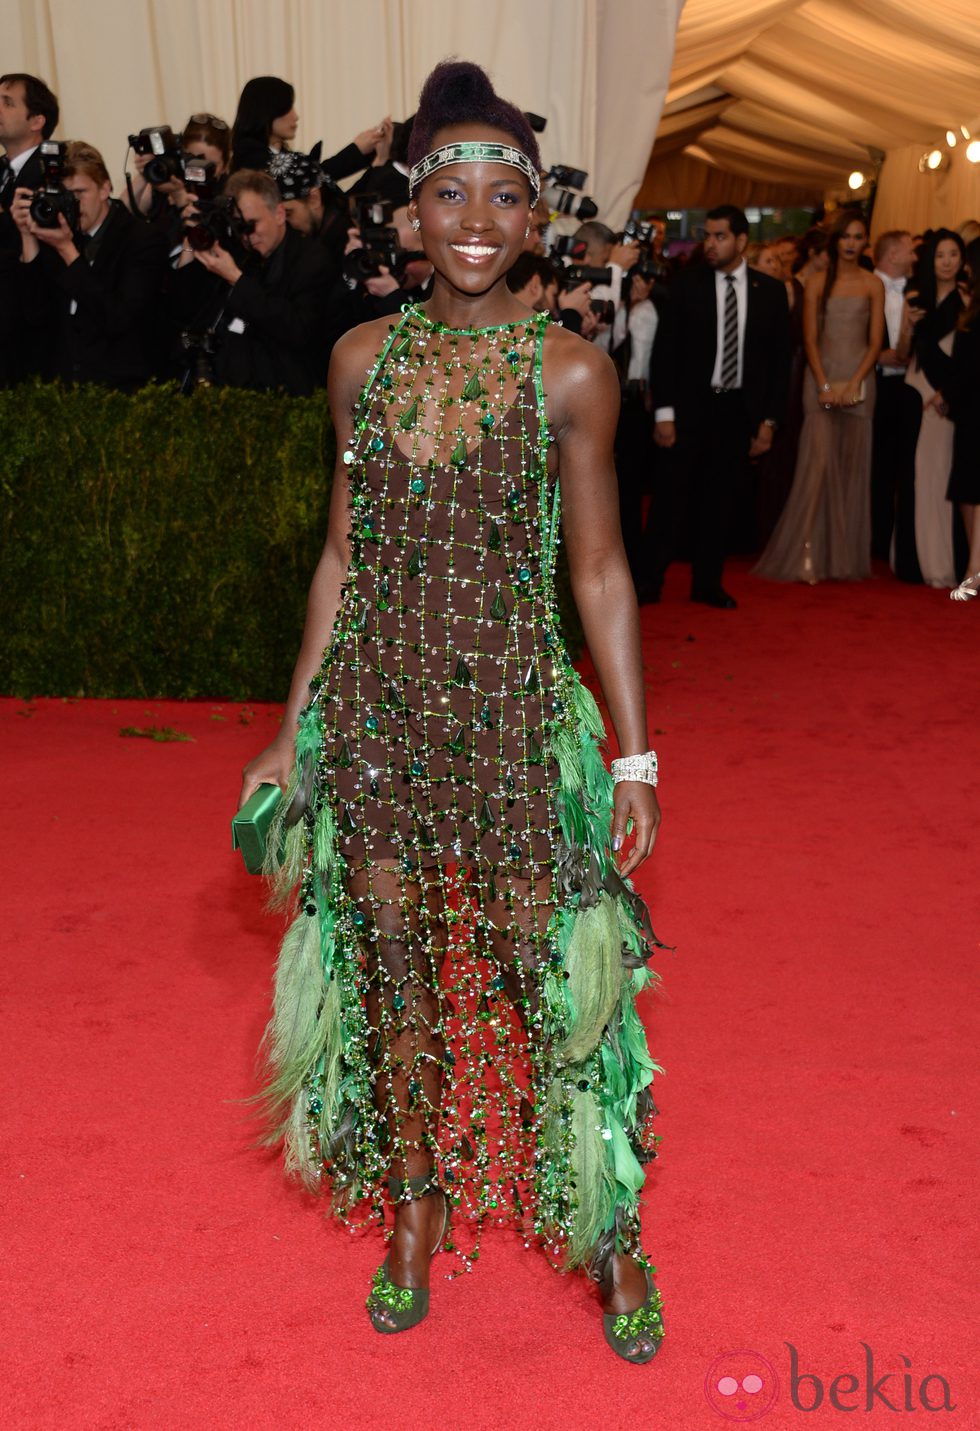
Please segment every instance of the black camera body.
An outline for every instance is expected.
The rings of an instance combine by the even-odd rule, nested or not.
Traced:
[[[195,204],[213,199],[217,196],[218,188],[215,163],[189,154],[181,154],[183,184],[192,196]]]
[[[362,282],[371,277],[379,276],[381,268],[385,267],[398,281],[402,278],[408,263],[416,254],[401,247],[397,229],[390,225],[394,210],[393,203],[376,195],[366,194],[355,199],[353,208],[354,222],[360,233],[363,247],[351,251],[344,259],[343,275],[350,282]]]
[[[610,286],[614,278],[611,267],[596,267],[583,264],[571,263],[563,266],[560,271],[562,286],[567,289],[587,284],[595,286]]]
[[[73,233],[77,232],[79,223],[79,205],[75,195],[62,187],[65,174],[67,146],[63,141],[43,141],[39,147],[39,151],[42,167],[42,183],[34,192],[30,205],[30,216],[38,228],[54,230],[59,228],[59,217],[63,215]]]
[[[182,160],[178,140],[168,125],[143,128],[136,135],[130,134],[127,139],[134,153],[139,155],[152,156],[143,169],[143,177],[150,186],[157,186],[175,179],[182,178]]]
[[[563,165],[553,165],[546,174],[543,183],[543,193],[552,210],[560,214],[566,214],[584,221],[595,218],[598,213],[598,207],[592,198],[579,192],[584,188],[588,178],[587,172]]]
[[[191,249],[198,252],[209,250],[219,243],[225,249],[241,251],[243,239],[254,231],[255,221],[243,219],[236,200],[229,197],[202,198],[195,203],[196,217],[184,227],[184,234]]]

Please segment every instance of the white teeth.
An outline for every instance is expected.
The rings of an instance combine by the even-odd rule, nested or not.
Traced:
[[[455,251],[468,254],[475,256],[489,256],[497,252],[496,247],[490,246],[482,246],[470,244],[451,244],[450,246]]]

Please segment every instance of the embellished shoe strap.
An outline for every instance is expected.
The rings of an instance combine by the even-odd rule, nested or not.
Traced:
[[[423,1174],[403,1180],[392,1175],[388,1179],[389,1192],[393,1202],[412,1201],[441,1192],[437,1171],[434,1167]]]

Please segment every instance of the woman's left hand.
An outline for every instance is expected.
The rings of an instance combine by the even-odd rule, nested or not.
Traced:
[[[619,872],[624,878],[632,873],[652,852],[661,820],[661,813],[654,787],[644,782],[634,781],[620,781],[615,784],[613,798],[614,808],[611,826],[612,846],[614,851],[620,851],[626,838],[627,820],[633,820],[634,846],[622,860]]]
[[[850,382],[841,393],[839,401],[841,407],[851,407],[857,405],[860,401],[860,386]]]

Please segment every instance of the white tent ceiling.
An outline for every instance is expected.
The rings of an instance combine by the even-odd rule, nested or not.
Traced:
[[[844,187],[850,170],[872,168],[871,150],[890,156],[908,148],[920,151],[942,139],[947,129],[980,128],[980,0],[946,0],[930,5],[921,0],[686,0],[679,24],[669,90],[644,190],[645,199],[657,174],[672,175],[675,190],[684,177],[705,183],[705,165],[714,173],[718,190],[721,176],[734,176],[805,200]]]

